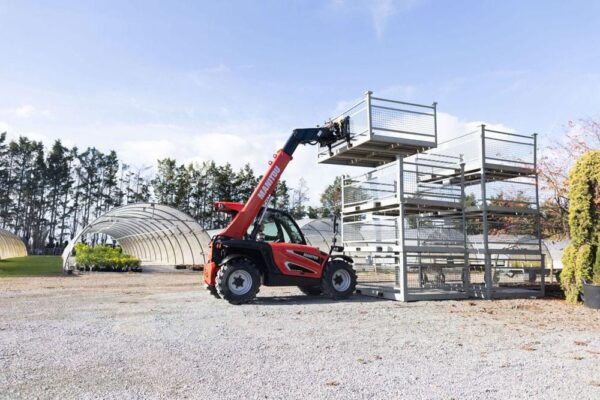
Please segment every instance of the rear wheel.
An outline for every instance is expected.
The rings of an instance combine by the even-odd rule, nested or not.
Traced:
[[[322,290],[321,287],[317,286],[298,286],[298,289],[303,293],[310,296],[318,296],[322,294]]]
[[[342,260],[337,259],[328,262],[323,273],[321,288],[324,294],[329,297],[336,300],[345,299],[351,296],[355,290],[357,281],[356,274],[351,264]]]
[[[254,263],[249,258],[237,258],[222,266],[217,273],[215,286],[219,296],[233,304],[242,304],[252,301],[255,297],[259,290],[260,284],[260,275]]]

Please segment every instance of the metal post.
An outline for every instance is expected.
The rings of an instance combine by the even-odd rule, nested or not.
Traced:
[[[399,214],[397,220],[397,225],[398,229],[397,236],[397,242],[399,247],[399,251],[396,275],[396,284],[401,290],[400,296],[402,302],[408,300],[407,268],[406,263],[404,224],[404,198],[403,169],[403,159],[399,154],[397,157],[397,187],[398,193],[397,193],[399,205]]]
[[[541,258],[541,270],[540,272],[541,278],[540,277],[542,297],[545,295],[545,258],[542,252],[541,225],[539,198],[538,178],[537,161],[537,133],[533,133],[533,140],[534,143],[533,148],[533,161],[535,181],[535,190],[536,212],[535,216],[536,232],[538,240],[538,248]]]
[[[489,248],[488,233],[489,235],[487,204],[486,185],[485,160],[486,156],[485,147],[485,125],[481,124],[481,139],[480,143],[481,149],[481,166],[480,164],[481,171],[480,175],[481,183],[482,205],[483,242],[484,250],[484,264],[485,270],[484,274],[485,290],[485,299],[492,299],[493,280],[492,279],[491,257]]]
[[[366,94],[366,99],[367,119],[367,125],[368,129],[369,139],[370,141],[372,138],[373,133],[372,130],[372,114],[371,101],[371,97],[373,93],[372,91],[368,91],[364,94]]]
[[[434,120],[434,128],[435,142],[435,146],[433,147],[437,147],[438,142],[437,129],[437,102],[433,102]]]
[[[464,174],[465,165],[462,154],[460,157],[460,165],[461,177],[460,181],[461,189],[461,204],[462,224],[464,245],[464,249],[463,282],[463,289],[468,293],[470,282],[470,270],[468,249],[468,245],[467,224],[465,211],[466,207],[465,185]]]
[[[344,194],[345,190],[345,177],[343,174],[341,177],[341,203],[339,227],[342,246],[344,246],[344,212],[345,198]]]

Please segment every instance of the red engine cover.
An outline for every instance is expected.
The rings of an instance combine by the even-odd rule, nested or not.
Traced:
[[[305,245],[285,243],[271,243],[275,263],[279,270],[285,275],[306,277],[311,278],[320,278],[322,273],[324,263],[327,258],[327,254],[322,252],[317,248]]]

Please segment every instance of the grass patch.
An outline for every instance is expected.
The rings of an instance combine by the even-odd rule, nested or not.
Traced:
[[[20,257],[2,260],[0,260],[0,277],[33,276],[40,276],[57,275],[62,274],[62,258],[59,256],[29,256],[27,257]]]

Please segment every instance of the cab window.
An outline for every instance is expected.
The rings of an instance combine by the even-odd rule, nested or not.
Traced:
[[[283,233],[285,243],[305,244],[303,237],[297,226],[294,222],[288,215],[280,213],[275,213],[275,218]]]
[[[258,232],[264,234],[264,241],[271,242],[305,244],[303,237],[296,225],[290,217],[282,213],[269,211],[265,215]],[[254,226],[251,226],[247,232],[250,234]]]
[[[268,241],[270,242],[279,240],[280,236],[278,227],[276,223],[273,219],[268,219],[266,218],[263,220],[262,229],[258,231],[260,232],[261,230],[265,237],[264,241]]]

